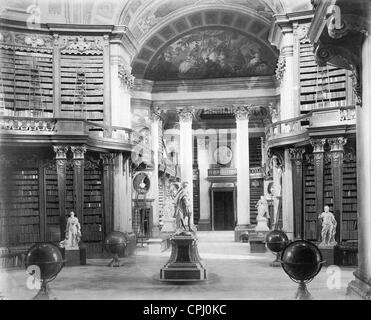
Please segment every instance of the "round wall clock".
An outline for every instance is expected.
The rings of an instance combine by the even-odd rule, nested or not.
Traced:
[[[145,173],[144,172],[140,172],[134,177],[133,184],[133,188],[140,194],[145,194],[149,191],[150,185],[150,180],[149,176]]]
[[[219,164],[224,165],[228,164],[232,159],[233,155],[232,151],[229,147],[225,146],[219,146],[214,152],[214,157],[215,161]]]

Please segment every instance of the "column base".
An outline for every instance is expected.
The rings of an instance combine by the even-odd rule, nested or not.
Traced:
[[[371,283],[365,281],[359,276],[358,271],[354,272],[355,279],[348,284],[347,292],[346,294],[348,299],[356,299],[371,300]]]
[[[247,231],[249,233],[253,232],[255,228],[255,226],[253,225],[238,225],[235,227],[234,234],[234,241],[237,242],[242,242],[241,235]]]
[[[200,219],[198,222],[198,230],[201,231],[210,231],[211,229],[211,221],[207,219]]]

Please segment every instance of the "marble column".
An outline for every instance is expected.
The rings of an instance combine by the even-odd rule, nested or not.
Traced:
[[[294,193],[292,187],[293,176],[292,173],[293,168],[292,167],[292,163],[290,157],[289,150],[285,148],[284,155],[284,169],[282,173],[282,227],[283,231],[287,234],[290,240],[294,240],[294,216],[293,195]]]
[[[113,230],[113,194],[114,190],[113,181],[113,161],[116,154],[108,153],[106,154],[101,154],[100,157],[102,161],[103,169],[103,185],[104,191],[103,189],[104,198],[103,196],[104,202],[104,230],[106,235]]]
[[[57,172],[58,194],[59,215],[60,227],[60,239],[61,241],[65,239],[66,217],[66,172],[67,156],[68,146],[58,145],[53,147],[53,149],[56,154],[56,166]]]
[[[207,181],[209,164],[208,157],[208,147],[204,136],[200,136],[197,138],[198,154],[198,160],[197,158],[199,170],[200,192],[200,219],[198,225],[200,230],[211,230],[210,209],[209,181]]]
[[[132,199],[131,188],[132,184],[130,170],[129,155],[125,153],[118,153],[114,159],[113,163],[114,179],[114,183],[113,202],[114,206],[113,211],[113,222],[114,230],[118,231],[127,232],[132,231]]]
[[[236,119],[236,158],[237,180],[237,223],[235,229],[235,241],[240,241],[241,233],[250,229],[250,181],[249,158],[249,123],[250,109],[246,106],[237,106],[234,111]]]
[[[358,227],[358,268],[354,273],[355,279],[348,284],[348,294],[354,294],[365,299],[371,299],[371,204],[371,198],[370,194],[371,186],[371,165],[370,161],[371,157],[371,126],[370,124],[371,118],[371,83],[371,24],[362,46],[362,106],[357,106],[357,186]],[[371,17],[371,11],[368,16]]]
[[[314,165],[315,188],[316,200],[316,213],[319,214],[324,211],[324,152],[324,144],[326,143],[326,139],[312,139],[310,142],[313,147]],[[317,233],[317,241],[321,239],[320,235],[321,231],[321,222],[317,221],[316,229]]]
[[[150,197],[154,199],[152,206],[152,237],[157,238],[159,235],[160,230],[159,225],[159,173],[158,169],[159,165],[159,150],[160,138],[159,131],[162,125],[162,121],[160,115],[160,111],[157,107],[156,109],[152,108],[151,111],[151,137],[153,156],[153,172],[151,180],[151,186]]]
[[[332,180],[333,186],[333,212],[337,221],[337,225],[335,239],[338,242],[340,242],[342,238],[341,230],[342,218],[343,181],[343,160],[344,146],[348,139],[341,137],[327,139],[329,144],[331,148],[330,152],[331,156]]]
[[[74,181],[74,201],[75,213],[81,224],[83,223],[84,194],[84,156],[87,150],[86,146],[71,146],[71,150],[73,155]]]
[[[292,190],[293,194],[294,214],[294,239],[303,239],[304,235],[304,230],[303,207],[303,155],[306,149],[302,148],[293,148],[289,150],[292,162],[292,184],[293,188]]]
[[[192,131],[192,122],[194,114],[194,110],[191,108],[187,108],[178,111],[180,130],[180,145],[179,162],[181,170],[181,182],[188,182],[188,191],[190,199],[191,207],[193,209],[193,148],[192,144],[193,140]],[[193,211],[192,209],[191,221],[191,225],[193,225]]]

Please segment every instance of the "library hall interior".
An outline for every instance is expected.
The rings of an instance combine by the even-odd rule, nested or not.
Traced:
[[[0,2],[0,300],[226,300],[371,300],[371,25],[371,0],[9,0]]]

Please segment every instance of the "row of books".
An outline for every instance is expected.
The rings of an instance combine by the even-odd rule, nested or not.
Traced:
[[[16,217],[8,216],[6,217],[0,217],[0,225],[14,226],[29,225],[38,224],[39,222],[39,216],[34,216],[20,217]]]
[[[102,215],[85,215],[85,211],[84,213],[83,220],[84,224],[92,224],[96,223],[101,224],[102,222]]]
[[[40,240],[40,234],[36,233],[25,233],[9,232],[6,236],[4,233],[3,238],[3,242],[7,241],[8,243],[15,244],[22,244],[39,242]]]
[[[347,204],[348,203],[343,203],[343,210],[346,211],[352,211],[357,212],[357,203]],[[344,199],[343,200],[344,202]]]
[[[349,212],[343,211],[342,214],[342,219],[345,220],[356,220],[358,219],[357,214],[357,212]]]

